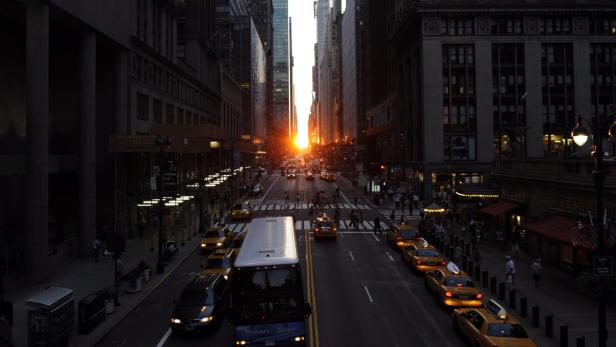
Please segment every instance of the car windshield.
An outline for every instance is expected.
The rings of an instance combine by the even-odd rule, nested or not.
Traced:
[[[428,249],[420,249],[415,253],[420,257],[438,257],[438,252],[434,250]]]
[[[523,327],[519,324],[499,323],[488,323],[487,336],[497,337],[520,338],[527,338],[528,336],[526,332]]]
[[[461,277],[448,277],[446,280],[446,286],[459,287],[474,287],[474,285],[473,281],[467,278]]]
[[[206,264],[206,268],[227,268],[232,267],[228,258],[211,258],[209,259],[208,259]]]
[[[320,222],[316,225],[320,228],[331,228],[333,225],[333,223],[329,222]]]
[[[400,236],[403,238],[408,238],[408,239],[417,237],[417,232],[413,230],[400,230]]]
[[[209,295],[206,289],[199,290],[192,289],[188,290],[185,290],[181,295],[179,299],[179,305],[202,305],[213,304],[212,300],[213,296]]]
[[[224,237],[224,232],[221,230],[210,230],[206,233],[205,237],[207,238],[211,238]]]

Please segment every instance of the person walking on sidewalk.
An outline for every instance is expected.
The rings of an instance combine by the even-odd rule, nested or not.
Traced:
[[[377,215],[374,220],[374,232],[375,236],[378,230],[379,234],[382,234],[381,223],[380,219]]]
[[[395,209],[392,209],[390,216],[390,220],[393,222],[395,218]]]
[[[96,239],[93,242],[93,246],[94,258],[95,262],[98,262],[99,254],[102,247],[101,244],[100,240],[98,238],[94,238]]]
[[[510,286],[508,287],[513,288],[515,284],[515,277],[516,271],[515,264],[511,256],[507,256],[505,257],[506,261],[505,267],[506,271],[506,283]]]
[[[532,277],[534,282],[535,288],[535,289],[539,289],[539,281],[540,283],[542,269],[541,258],[537,258],[533,263],[531,266]]]

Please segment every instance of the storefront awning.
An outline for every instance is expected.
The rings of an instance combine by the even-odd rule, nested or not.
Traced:
[[[462,184],[454,187],[454,191],[455,195],[459,198],[474,199],[496,199],[500,197],[500,191],[496,188],[489,185],[483,184]]]
[[[537,233],[551,239],[559,241],[567,244],[571,244],[571,234],[576,226],[576,222],[574,219],[558,215],[551,215],[546,219],[539,221],[522,224],[521,228]],[[585,240],[578,245],[580,248],[592,249],[590,242]]]
[[[519,205],[511,202],[505,201],[499,201],[488,206],[484,207],[479,210],[480,213],[486,214],[492,216],[498,216],[507,212],[514,209],[519,207]]]

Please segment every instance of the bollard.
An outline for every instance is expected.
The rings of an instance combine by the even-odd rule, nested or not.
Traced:
[[[474,268],[473,261],[471,260],[467,260],[467,273],[471,278],[474,274]]]
[[[532,326],[535,327],[539,327],[539,306],[535,305],[533,305],[531,309],[532,313]]]
[[[496,278],[497,277],[493,276],[491,277],[490,278],[490,290],[491,294],[496,294],[497,289],[496,282]]]
[[[520,300],[520,316],[524,318],[527,317],[527,297],[521,297]]]
[[[516,308],[516,293],[515,289],[510,289],[509,292],[509,308],[514,309]]]
[[[560,347],[568,347],[568,325],[560,325]]]
[[[498,292],[499,300],[501,301],[505,301],[506,297],[506,285],[504,282],[500,282],[499,285],[499,294]]]
[[[546,337],[553,337],[553,315],[547,315],[545,318],[545,333]]]
[[[585,338],[584,336],[580,336],[576,338],[576,347],[585,347]]]
[[[488,288],[488,272],[487,270],[483,270],[482,273],[482,287],[487,288]]]

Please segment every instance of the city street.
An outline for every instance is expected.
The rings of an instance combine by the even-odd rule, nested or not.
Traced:
[[[377,212],[360,199],[358,206],[364,215],[364,222],[360,230],[347,230],[349,208],[342,208],[340,231],[336,242],[315,242],[311,237],[310,247],[306,247],[306,229],[311,222],[306,208],[296,208],[296,232],[305,278],[310,268],[306,265],[306,248],[311,259],[316,301],[313,305],[312,321],[317,323],[317,328],[312,330],[311,336],[319,341],[311,341],[312,346],[403,346],[412,341],[415,346],[463,346],[462,340],[451,331],[450,313],[437,305],[423,286],[422,278],[412,273],[401,263],[399,255],[385,242],[384,236],[374,235],[372,222]],[[205,256],[195,252],[149,297],[111,331],[96,345],[101,347],[124,346],[193,346],[206,344],[218,346],[231,345],[233,332],[231,324],[225,322],[217,332],[210,336],[180,336],[170,335],[169,320],[173,305],[173,300],[196,273]],[[289,194],[292,209],[298,192],[300,197],[300,204],[305,204],[316,191],[324,191],[330,196],[339,186],[344,200],[342,206],[353,207],[354,189],[346,179],[339,177],[335,184],[320,180],[306,181],[303,174],[294,179],[288,179],[277,175],[264,178],[265,193],[255,212],[256,217],[288,214],[290,209],[284,209],[285,193]],[[245,230],[249,224],[228,222],[235,233]],[[333,215],[334,211],[327,208],[328,215]],[[305,281],[308,296],[310,284]],[[135,334],[136,330],[144,333]]]

